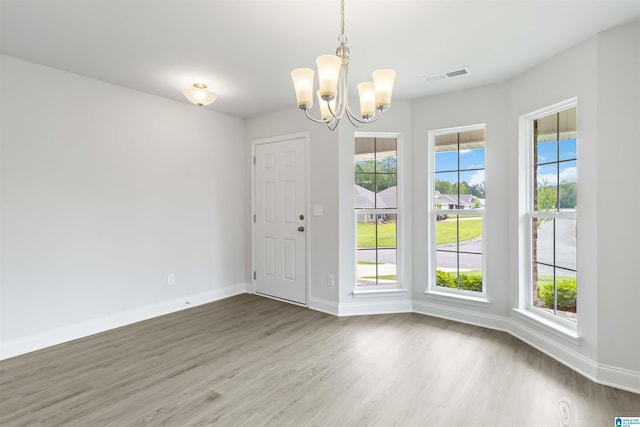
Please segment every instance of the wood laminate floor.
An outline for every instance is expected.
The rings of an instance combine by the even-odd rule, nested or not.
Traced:
[[[338,318],[308,309],[250,295],[238,296],[164,316],[0,362],[0,426],[9,426],[345,426],[587,426],[613,426],[613,416],[640,416],[640,396],[594,383],[506,333],[416,314],[400,314]]]

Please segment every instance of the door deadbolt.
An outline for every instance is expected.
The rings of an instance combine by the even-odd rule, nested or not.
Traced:
[[[304,215],[302,214],[300,214],[299,218],[300,220],[304,220]]]
[[[304,228],[305,227],[302,226],[298,227],[298,231],[301,232],[305,231],[304,230]]]

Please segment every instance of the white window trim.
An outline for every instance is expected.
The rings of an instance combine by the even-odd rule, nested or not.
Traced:
[[[396,200],[397,205],[395,209],[386,209],[385,212],[396,214],[396,282],[388,284],[363,284],[358,282],[357,263],[357,235],[356,208],[352,209],[354,225],[354,238],[355,246],[353,252],[354,278],[355,287],[352,293],[353,297],[375,297],[377,293],[381,296],[404,294],[408,291],[403,285],[403,279],[405,276],[405,264],[403,254],[406,252],[404,246],[406,239],[404,239],[405,227],[404,198],[405,178],[404,143],[400,133],[390,132],[355,132],[354,138],[396,138],[396,177],[397,181]],[[355,176],[355,166],[352,171],[352,175]],[[372,209],[362,209],[363,213]]]
[[[428,137],[429,183],[427,190],[428,210],[429,256],[428,265],[429,277],[427,290],[424,292],[427,298],[437,300],[448,301],[477,306],[488,306],[486,275],[486,246],[485,231],[486,207],[480,212],[483,220],[482,266],[483,270],[483,292],[478,292],[438,287],[436,281],[437,259],[436,261],[435,222],[436,210],[432,203],[435,189],[434,181],[435,157],[435,140],[436,136],[454,133],[459,133],[481,129],[485,131],[485,141],[486,139],[486,123],[470,125],[448,128],[429,131]],[[441,210],[437,212],[445,212],[460,215],[468,214],[462,210]]]
[[[540,328],[573,344],[579,346],[581,343],[582,338],[577,333],[575,327],[575,323],[571,322],[573,325],[564,325],[560,322],[554,321],[558,319],[550,319],[546,316],[539,314],[549,314],[547,313],[538,313],[539,309],[534,312],[532,310],[515,308],[513,310],[519,318],[524,320],[529,323]]]
[[[532,300],[532,256],[533,244],[531,232],[533,217],[546,217],[556,219],[577,219],[577,213],[551,213],[543,212],[533,214],[533,124],[534,120],[577,106],[577,99],[575,97],[538,110],[520,117],[519,129],[520,133],[519,184],[520,239],[519,254],[520,273],[518,278],[519,284],[519,307],[515,310],[519,317],[553,334],[567,339],[575,344],[580,344],[580,338],[578,332],[578,315],[575,322],[547,312],[534,306]]]
[[[398,297],[406,297],[408,294],[408,289],[396,287],[379,289],[379,285],[372,285],[377,287],[375,289],[371,289],[371,285],[369,286],[361,286],[352,292],[353,297],[357,299],[362,298],[375,298]]]

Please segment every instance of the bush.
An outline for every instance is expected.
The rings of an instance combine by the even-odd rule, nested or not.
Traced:
[[[459,277],[461,289],[469,291],[482,292],[482,275],[476,275],[462,273]],[[457,281],[456,276],[450,273],[438,270],[436,272],[436,282],[437,286],[457,289]]]
[[[449,273],[440,270],[436,270],[436,282],[437,286],[452,288],[457,288],[456,280],[454,276]]]
[[[559,310],[571,312],[576,312],[577,306],[577,284],[576,279],[572,278],[573,279],[565,279],[557,283],[556,289],[557,291],[557,309]],[[553,283],[546,283],[542,285],[538,285],[538,295],[541,301],[549,308],[554,308],[554,294]]]
[[[460,274],[460,285],[463,290],[473,291],[478,292],[482,292],[482,275],[469,275],[462,273],[464,274]]]

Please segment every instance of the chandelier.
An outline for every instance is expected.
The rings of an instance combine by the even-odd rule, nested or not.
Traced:
[[[318,71],[319,89],[316,93],[320,107],[320,119],[312,117],[309,112],[313,105],[314,70],[309,68],[299,68],[292,71],[291,75],[295,89],[298,107],[305,111],[307,118],[318,123],[326,123],[331,131],[336,129],[341,119],[346,116],[354,126],[360,127],[368,123],[376,121],[384,111],[390,107],[393,86],[396,74],[395,70],[383,69],[373,71],[373,81],[361,83],[357,86],[360,100],[360,113],[359,117],[351,111],[348,101],[348,70],[350,54],[344,29],[344,0],[341,0],[341,19],[340,23],[341,31],[338,39],[340,43],[334,55],[322,55],[317,58],[316,63]]]

